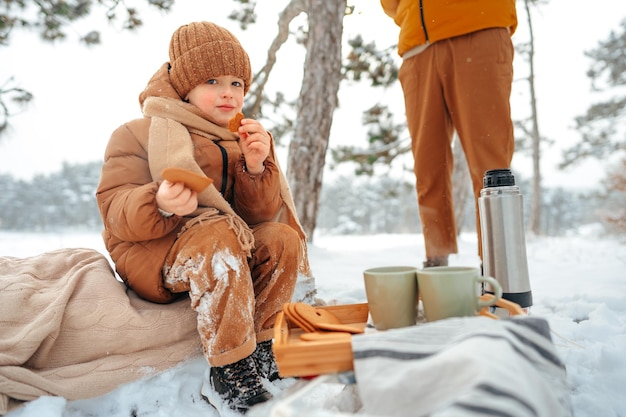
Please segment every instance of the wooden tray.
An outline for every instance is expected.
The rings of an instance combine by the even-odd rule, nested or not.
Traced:
[[[281,311],[277,317],[274,329],[274,337],[273,350],[281,377],[305,377],[353,370],[353,354],[351,344],[351,339],[331,340],[301,341],[300,336],[304,331],[288,320]],[[355,326],[365,328],[369,312],[367,303],[352,304],[318,307],[330,311],[344,324],[351,324]],[[501,298],[495,305],[508,310],[511,315],[521,315],[526,314],[519,305]],[[485,310],[481,314],[495,319],[499,318]],[[482,299],[487,299],[491,295],[483,295]]]
[[[292,323],[280,312],[277,317],[274,330],[274,337],[273,350],[281,377],[292,377],[296,376],[303,377],[353,370],[353,354],[350,339],[303,341],[298,337],[304,332]],[[331,312],[343,323],[366,327],[369,312],[367,303],[352,304],[320,307]]]

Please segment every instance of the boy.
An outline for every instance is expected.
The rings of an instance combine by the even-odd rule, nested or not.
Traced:
[[[237,132],[228,131],[228,123],[241,109],[251,82],[251,69],[248,56],[234,35],[220,26],[207,22],[195,22],[178,28],[172,36],[169,49],[170,62],[163,64],[139,96],[144,117],[124,124],[113,133],[107,148],[97,198],[104,225],[103,238],[120,277],[141,296],[153,302],[166,303],[185,293],[189,294],[192,308],[197,312],[197,328],[206,358],[210,366],[202,393],[218,409],[224,404],[244,414],[252,405],[272,398],[261,379],[277,379],[278,374],[271,348],[274,321],[283,304],[292,300],[298,272],[308,273],[305,236],[299,224],[285,179],[274,158],[272,138],[257,120],[243,118]],[[183,168],[212,179],[213,183],[199,193],[181,182],[172,183],[161,178],[162,169],[170,167]]]

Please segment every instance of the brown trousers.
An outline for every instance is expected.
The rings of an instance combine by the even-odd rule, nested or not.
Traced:
[[[425,243],[426,257],[430,258],[457,253],[457,231],[454,213],[452,189],[453,156],[451,146],[454,130],[458,133],[469,167],[475,199],[479,257],[482,253],[480,227],[477,204],[484,174],[486,170],[510,167],[514,149],[513,125],[510,113],[510,98],[513,75],[513,47],[508,31],[504,28],[494,28],[436,42],[419,54],[404,60],[399,72],[399,77],[404,95],[408,127],[412,140],[418,204]]]
[[[274,322],[284,303],[290,302],[294,292],[301,255],[301,244],[297,232],[287,225],[280,223],[264,223],[253,228],[255,247],[249,259],[242,250],[237,236],[225,221],[198,223],[181,234],[167,256],[164,268],[164,282],[166,287],[174,292],[189,292],[192,307],[197,313],[197,327],[207,360],[211,366],[222,366],[233,363],[250,355],[258,343],[272,339]]]

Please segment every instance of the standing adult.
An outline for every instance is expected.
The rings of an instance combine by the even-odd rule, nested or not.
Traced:
[[[487,170],[510,167],[514,149],[513,125],[510,113],[510,97],[513,75],[513,48],[511,37],[517,26],[515,0],[418,0],[381,0],[382,9],[400,27],[398,51],[403,60],[399,76],[404,95],[408,128],[411,136],[419,211],[424,235],[426,256],[424,267],[447,265],[449,255],[458,252],[452,190],[453,156],[451,147],[454,131],[458,134],[468,163],[476,204],[482,185],[482,177]],[[482,255],[479,217],[476,215],[479,255]]]

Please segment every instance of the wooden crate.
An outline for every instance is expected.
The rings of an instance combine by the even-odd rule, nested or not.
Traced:
[[[303,341],[299,338],[303,331],[292,323],[280,312],[277,317],[274,332],[274,339],[273,348],[279,372],[282,377],[304,377],[353,370],[353,356],[350,339],[334,340]],[[365,327],[368,317],[368,306],[366,302],[357,304],[340,305],[320,307],[333,313],[342,323],[356,325]]]

